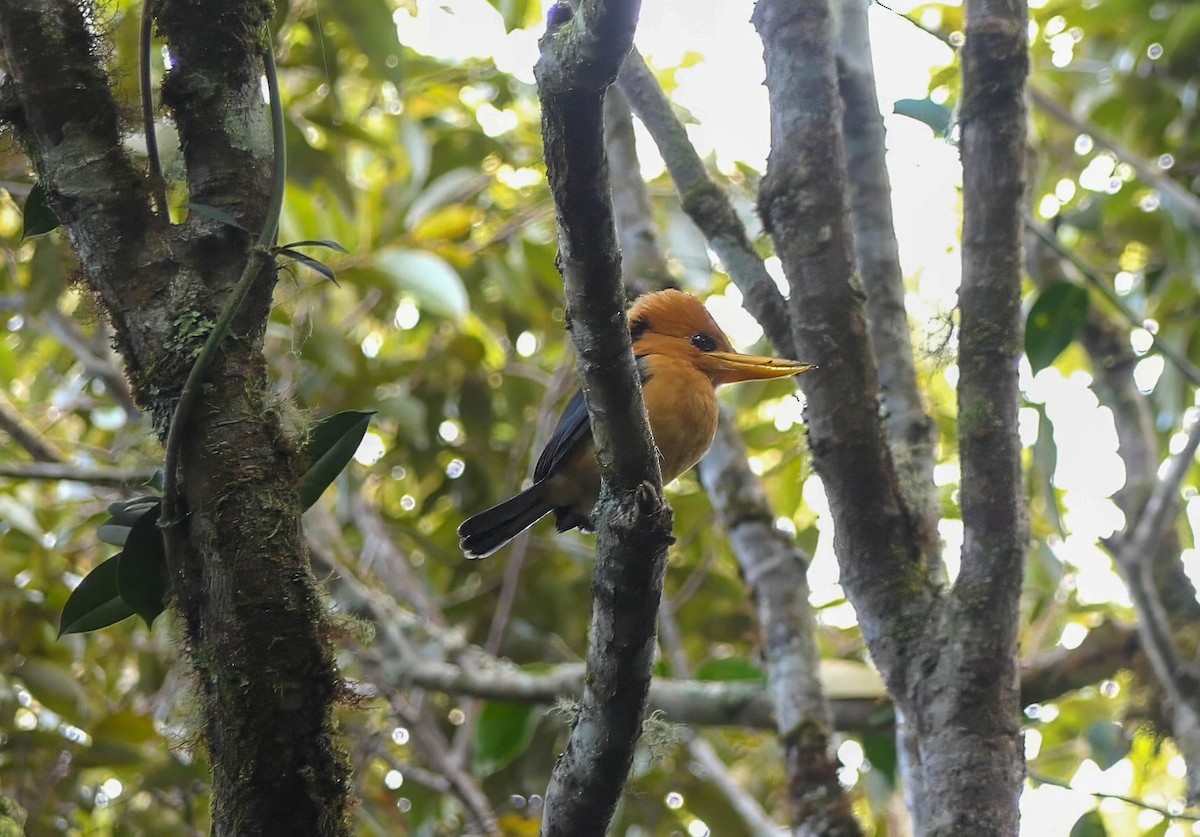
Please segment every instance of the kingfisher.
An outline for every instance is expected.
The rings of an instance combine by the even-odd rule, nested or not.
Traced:
[[[719,413],[715,390],[721,384],[793,376],[815,368],[809,363],[738,353],[699,299],[674,289],[641,295],[628,313],[630,333],[652,435],[657,451],[664,486],[693,467],[710,448],[716,433]],[[591,515],[599,495],[601,478],[582,389],[575,391],[536,464],[533,484],[522,492],[465,520],[458,528],[461,548],[468,559],[489,557],[546,514],[554,512],[557,530],[594,531]]]

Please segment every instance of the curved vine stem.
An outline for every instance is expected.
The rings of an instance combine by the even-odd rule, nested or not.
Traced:
[[[261,232],[251,251],[240,278],[193,364],[182,390],[170,423],[165,454],[162,526],[169,534],[165,539],[167,552],[170,557],[172,538],[168,531],[180,522],[177,474],[184,427],[202,390],[202,379],[215,356],[250,288],[268,260],[272,258],[281,211],[286,169],[283,114],[272,42],[268,33],[264,54],[264,69],[267,81],[271,114],[274,167],[269,203]]]
[[[150,52],[153,25],[159,4],[159,0],[144,0],[142,10],[139,49],[140,91],[143,122],[152,194],[160,216],[169,219],[166,182],[162,169],[155,129],[153,95],[151,84],[151,71]]]

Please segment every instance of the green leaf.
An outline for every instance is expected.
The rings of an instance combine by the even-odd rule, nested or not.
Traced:
[[[411,293],[422,308],[452,319],[459,319],[465,316],[469,307],[468,299],[464,283],[453,267],[437,254],[421,251],[386,248],[377,255],[376,266],[391,278],[399,290]]]
[[[302,452],[311,464],[297,484],[302,509],[306,510],[312,506],[353,457],[364,436],[374,412],[345,411],[326,418],[314,425]]]
[[[329,266],[318,260],[296,251],[285,247],[281,247],[276,249],[275,253],[277,257],[281,257],[293,260],[311,269],[337,284],[335,271]]]
[[[1121,725],[1110,721],[1097,721],[1090,724],[1084,731],[1084,736],[1091,748],[1093,759],[1102,770],[1107,770],[1126,756],[1130,749],[1130,744]]]
[[[47,202],[45,190],[42,184],[39,182],[34,184],[26,199],[23,209],[23,223],[22,240],[47,233],[60,226],[60,222],[56,215]]]
[[[490,4],[500,12],[504,22],[506,32],[510,32],[525,25],[528,16],[529,4],[528,0],[489,0]]]
[[[290,249],[303,246],[318,246],[334,250],[340,253],[347,254],[349,251],[338,242],[330,239],[320,239],[318,240],[304,240],[283,244],[277,249]]]
[[[133,615],[135,611],[120,597],[117,580],[118,569],[121,556],[117,554],[92,570],[73,591],[64,606],[60,622],[59,636],[90,631],[105,627]]]
[[[119,565],[117,576],[119,594],[131,609],[143,618],[148,628],[152,626],[154,619],[165,610],[167,579],[166,556],[162,533],[157,524],[162,506],[157,505],[144,513],[132,526],[128,535]]]
[[[700,666],[695,673],[695,678],[699,680],[712,681],[761,681],[765,679],[763,671],[746,658],[734,657],[719,659],[710,659]]]
[[[474,742],[474,770],[476,777],[485,778],[501,770],[519,756],[528,746],[532,738],[539,710],[531,704],[489,701],[479,715]]]
[[[1074,824],[1069,833],[1069,837],[1107,837],[1108,833],[1102,817],[1098,810],[1094,809],[1083,814]]]
[[[936,103],[929,98],[921,99],[906,98],[897,100],[894,105],[894,112],[923,123],[930,127],[936,136],[945,138],[948,134],[952,123],[953,115],[951,109],[942,104]]]
[[[1086,289],[1070,282],[1060,281],[1047,285],[1041,292],[1027,314],[1025,333],[1025,350],[1034,373],[1050,365],[1073,340],[1086,320],[1089,307],[1089,297]]]
[[[132,527],[147,511],[161,507],[161,498],[153,495],[147,495],[111,504],[107,507],[111,518],[99,527],[97,534],[99,541],[124,548]],[[161,471],[157,471],[155,478],[161,479]]]
[[[245,227],[240,224],[233,215],[226,211],[206,204],[194,203],[188,202],[187,207],[189,210],[198,214],[218,221],[234,228],[248,232]]]
[[[874,732],[868,732],[863,734],[861,741],[866,758],[870,763],[873,771],[878,771],[879,775],[885,777],[890,786],[894,788],[896,784],[897,766],[897,753],[895,737],[891,735]]]

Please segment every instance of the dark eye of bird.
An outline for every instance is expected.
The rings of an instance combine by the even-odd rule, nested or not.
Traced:
[[[703,352],[711,352],[717,349],[717,343],[715,339],[707,334],[697,333],[691,337],[690,341],[693,346]]]

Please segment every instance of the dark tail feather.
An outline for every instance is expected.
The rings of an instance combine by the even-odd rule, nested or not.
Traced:
[[[542,481],[517,495],[464,521],[459,527],[460,545],[467,558],[474,559],[487,557],[499,549],[551,510],[552,506],[547,499],[548,481]]]

